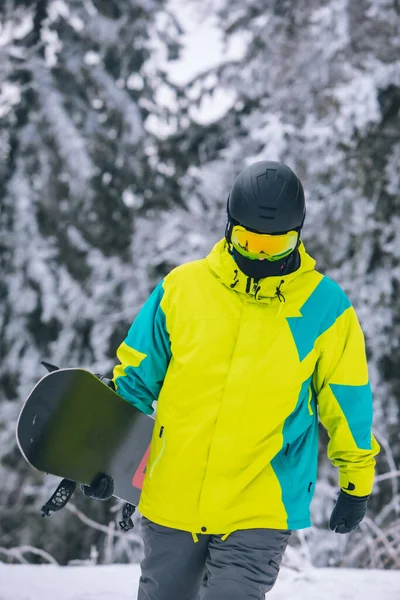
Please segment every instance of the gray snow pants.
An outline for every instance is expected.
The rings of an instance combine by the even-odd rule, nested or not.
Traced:
[[[239,530],[232,533],[224,540],[218,535],[199,534],[196,544],[191,533],[158,525],[143,517],[142,524],[144,547],[144,558],[141,564],[141,573],[137,600],[264,600],[264,595],[274,586],[291,531],[274,529],[257,529]]]

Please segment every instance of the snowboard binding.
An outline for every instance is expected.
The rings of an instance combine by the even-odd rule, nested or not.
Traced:
[[[76,482],[67,479],[63,479],[49,500],[45,503],[41,509],[42,517],[49,517],[55,512],[60,510],[65,507],[68,502],[73,494],[76,488]]]
[[[63,479],[58,486],[56,490],[45,504],[41,508],[42,517],[50,517],[54,513],[64,508],[71,498],[76,488],[76,482],[67,479]],[[119,523],[120,530],[127,532],[133,529],[134,525],[131,518],[137,508],[129,503],[125,503],[122,510],[122,519]],[[108,497],[97,498],[103,500],[108,499],[113,495],[107,495],[114,487],[112,478],[102,474],[97,480],[102,482],[106,481],[107,485],[103,490],[103,495]],[[83,488],[89,489],[93,486],[80,486],[85,496],[90,497],[94,496],[85,492]]]
[[[131,530],[135,527],[131,518],[135,511],[136,507],[130,503],[126,503],[123,507],[122,513],[122,517],[123,517],[121,521],[119,521],[119,525],[121,530],[126,532]]]

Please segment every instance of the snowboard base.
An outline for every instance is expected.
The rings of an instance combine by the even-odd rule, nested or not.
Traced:
[[[17,426],[17,441],[23,457],[32,467],[42,472],[58,476],[73,482],[89,485],[102,473],[112,479],[114,486],[113,495],[137,506],[142,488],[154,424],[154,418],[139,411],[91,373],[83,369],[68,368],[54,371],[44,376],[31,391],[21,411]]]

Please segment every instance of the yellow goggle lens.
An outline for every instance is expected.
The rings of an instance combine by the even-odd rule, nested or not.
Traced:
[[[290,231],[283,234],[275,235],[255,233],[247,230],[243,227],[238,225],[233,227],[231,238],[232,243],[236,250],[244,256],[250,259],[255,260],[264,258],[270,261],[276,261],[290,254],[296,247],[298,240],[298,232],[294,231]]]

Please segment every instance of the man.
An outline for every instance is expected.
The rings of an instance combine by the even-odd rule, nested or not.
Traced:
[[[139,507],[143,517],[144,554],[138,600],[193,600],[199,590],[201,600],[260,600],[273,587],[291,530],[310,527],[309,507],[314,491],[317,473],[318,416],[330,435],[328,455],[339,471],[339,496],[330,521],[331,529],[344,534],[355,528],[364,516],[373,483],[375,459],[380,448],[371,434],[372,406],[363,335],[353,307],[341,287],[315,270],[315,262],[307,253],[300,238],[305,216],[304,192],[298,177],[284,164],[262,160],[242,170],[229,194],[226,238],[217,243],[207,258],[181,265],[168,274],[147,300],[117,352],[121,364],[115,367],[113,381],[118,393],[145,413],[152,414],[154,401],[158,401],[151,450]]]

